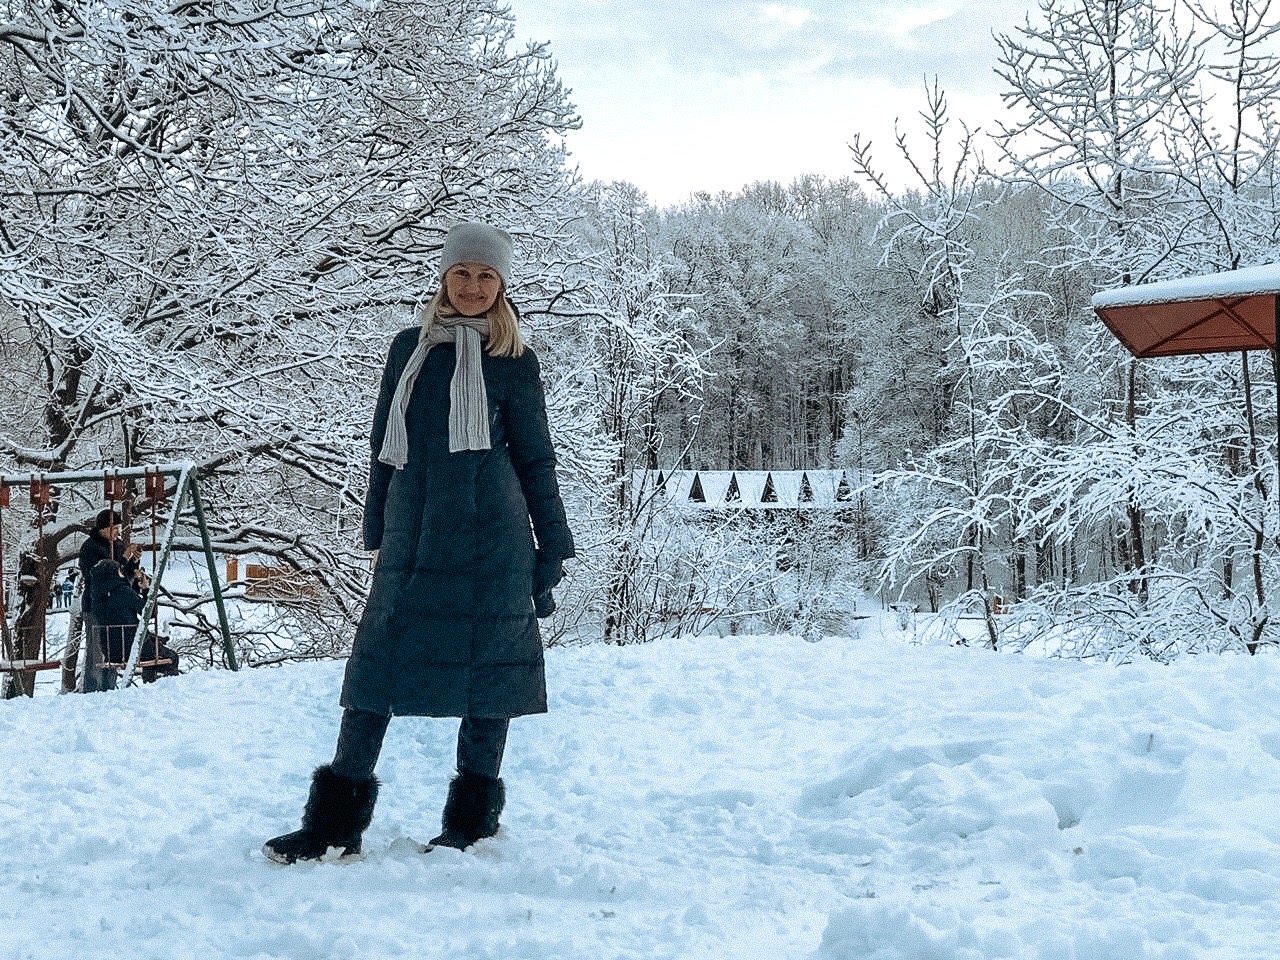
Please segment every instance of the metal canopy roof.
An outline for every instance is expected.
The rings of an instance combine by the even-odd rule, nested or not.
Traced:
[[[1097,293],[1092,299],[1093,309],[1126,348],[1138,358],[1275,348],[1277,341],[1277,297],[1280,293],[1280,263],[1214,274],[1115,289]]]

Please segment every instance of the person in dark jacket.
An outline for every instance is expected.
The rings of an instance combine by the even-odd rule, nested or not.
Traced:
[[[138,576],[140,549],[136,544],[127,546],[120,542],[121,514],[107,507],[97,514],[88,536],[81,546],[78,558],[78,565],[82,585],[81,602],[81,615],[86,641],[86,662],[83,688],[87,692],[115,689],[116,671],[111,668],[102,668],[103,657],[97,620],[92,608],[92,570],[103,560],[117,560],[123,577],[130,581]],[[78,653],[76,639],[64,655],[64,671],[70,669],[73,677],[75,657]]]
[[[168,636],[148,635],[140,652],[139,661],[143,683],[152,683],[161,677],[176,676],[180,675],[180,655],[168,643]]]
[[[122,664],[128,662],[136,638],[140,615],[145,606],[149,581],[139,569],[127,578],[123,564],[107,559],[99,562],[91,571],[90,588],[95,621],[94,629],[105,664]],[[141,674],[144,683],[150,683],[162,676],[179,675],[179,655],[159,637],[151,634],[145,641],[137,662],[142,665]]]
[[[91,571],[88,591],[95,621],[94,634],[106,663],[111,664],[125,663],[133,646],[140,615],[145,603],[144,597],[136,591],[132,582],[125,574],[120,563],[109,558],[98,562]]]
[[[78,564],[84,588],[82,599],[82,613],[90,613],[92,600],[90,594],[91,582],[90,573],[101,560],[111,559],[119,562],[122,572],[127,580],[133,581],[138,575],[141,549],[138,544],[125,545],[120,542],[121,518],[120,513],[109,508],[101,511],[96,515],[94,525],[79,551]]]
[[[267,841],[264,855],[281,863],[321,858],[334,846],[344,855],[358,854],[379,790],[374,768],[392,715],[460,717],[456,774],[450,782],[439,835],[427,845],[463,849],[497,832],[506,789],[499,774],[510,718],[547,711],[543,651],[536,617],[553,609],[552,593],[575,549],[555,475],[556,459],[548,427],[538,358],[522,341],[515,311],[507,298],[513,246],[507,233],[489,225],[467,222],[448,231],[440,265],[441,288],[423,310],[419,324],[396,335],[389,352],[370,432],[372,458],[364,521],[364,546],[373,552],[373,585],[347,666],[341,697],[343,712],[334,760],[314,771],[300,830]]]

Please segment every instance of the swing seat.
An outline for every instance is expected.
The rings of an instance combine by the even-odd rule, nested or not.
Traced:
[[[108,645],[115,646],[117,651],[125,651],[125,642],[131,649],[134,641],[131,633],[137,629],[137,625],[129,624],[97,624],[90,613],[86,619],[93,642],[100,643],[100,649],[104,640],[115,640]],[[173,658],[156,656],[164,645],[153,636],[148,636],[143,648],[142,654],[153,654],[150,658],[141,655],[134,668],[139,671],[148,668],[171,666],[177,664]],[[124,670],[128,667],[126,651],[125,659],[120,661],[105,659],[96,666],[101,669]]]
[[[124,669],[128,667],[128,651],[133,645],[133,631],[138,629],[136,623],[91,623],[90,632],[93,642],[101,645],[114,646],[116,652],[124,652],[124,660],[104,659],[97,665],[102,669]],[[173,667],[173,659],[166,657],[152,657],[139,659],[133,666],[138,669],[145,667]],[[141,653],[159,654],[161,644],[157,643],[154,636],[148,636]]]
[[[84,616],[89,641],[99,644],[99,649],[115,646],[116,651],[124,652],[125,657],[122,661],[106,657],[104,649],[104,659],[96,664],[98,669],[125,670],[128,665],[128,648],[132,647],[134,641],[133,632],[137,630],[137,624],[99,624],[91,613]],[[134,665],[138,669],[156,666],[170,665],[173,661],[169,659],[141,659]],[[148,638],[148,647],[154,642],[152,638]]]
[[[134,666],[138,669],[149,667],[172,665],[174,661],[170,659],[160,659],[156,660],[141,660]],[[127,663],[114,663],[104,662],[98,665],[101,668],[105,668],[121,670],[127,668]]]
[[[16,673],[60,669],[62,665],[60,660],[49,661],[45,660],[0,660],[0,672]]]

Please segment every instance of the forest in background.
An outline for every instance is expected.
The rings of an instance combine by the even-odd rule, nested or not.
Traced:
[[[1135,0],[1045,0],[1035,19],[999,38],[1007,115],[998,130],[974,131],[948,112],[945,91],[928,83],[896,143],[867,144],[851,115],[848,176],[755,186],[658,210],[628,184],[581,184],[566,164],[562,137],[578,123],[545,46],[516,47],[509,14],[493,0],[391,0],[373,5],[324,0],[275,5],[112,3],[43,6],[0,2],[0,351],[0,470],[26,472],[191,458],[201,466],[221,552],[266,556],[315,585],[284,609],[308,639],[286,650],[257,635],[241,637],[247,663],[343,653],[367,588],[367,561],[356,545],[368,458],[366,424],[387,342],[426,297],[444,229],[457,219],[487,218],[513,231],[521,267],[512,292],[542,358],[566,493],[583,548],[548,636],[632,642],[730,617],[745,628],[809,629],[863,588],[983,622],[989,644],[1007,649],[1045,641],[1063,655],[1123,657],[1248,648],[1272,641],[1277,566],[1276,397],[1270,356],[1133,361],[1087,308],[1095,290],[1275,261],[1280,225],[1277,21],[1266,0],[1154,3]],[[831,467],[861,478],[855,503],[820,516],[762,520],[743,513],[693,517],[650,498],[646,470]],[[20,523],[6,524],[6,557],[25,549],[40,574],[26,580],[11,645],[28,643],[54,570],[71,559],[93,502],[57,501],[41,541]],[[890,188],[880,165],[893,150],[915,174],[907,190]],[[197,596],[169,598],[198,636],[210,629]],[[787,534],[805,550],[780,565],[776,545]]]

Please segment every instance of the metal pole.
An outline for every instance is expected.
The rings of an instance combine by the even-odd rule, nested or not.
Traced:
[[[195,476],[191,475],[189,484],[194,511],[204,547],[204,551],[224,642],[224,647],[228,668],[234,671],[238,670],[238,664],[230,632],[210,537]]]
[[[1273,375],[1276,392],[1276,414],[1275,463],[1277,474],[1275,489],[1278,505],[1280,505],[1280,342],[1280,307],[1280,294],[1274,298],[1273,309],[1272,340],[1270,351],[1273,368]],[[1277,518],[1277,540],[1280,541],[1280,514]]]
[[[181,514],[184,500],[189,488],[194,484],[190,471],[194,464],[188,463],[181,466],[174,494],[174,504],[166,525],[162,549],[154,567],[152,584],[140,617],[140,622],[124,673],[120,688],[126,688],[132,679],[142,649],[146,641],[151,620],[151,615],[157,604],[162,580],[170,555],[178,518]]]
[[[1273,367],[1273,374],[1276,391],[1276,415],[1275,461],[1277,474],[1275,488],[1278,505],[1280,505],[1280,349],[1274,344],[1270,349]],[[1280,517],[1278,517],[1277,537],[1280,538]],[[1277,314],[1280,319],[1280,301],[1277,305]]]
[[[102,480],[107,477],[118,477],[124,479],[142,479],[149,473],[158,473],[172,477],[180,476],[184,471],[188,472],[194,468],[193,461],[179,461],[173,463],[150,466],[103,470],[92,470],[61,472],[42,472],[15,474],[0,474],[0,483],[13,486],[29,483],[33,479],[54,485],[97,480]]]

